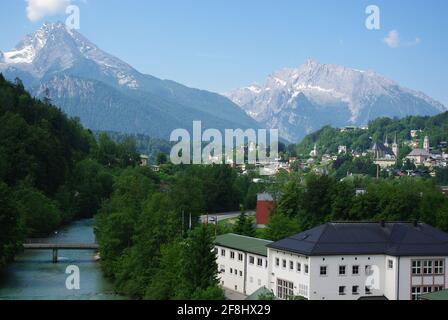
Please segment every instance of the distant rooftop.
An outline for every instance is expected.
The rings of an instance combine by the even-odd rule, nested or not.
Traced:
[[[415,149],[407,156],[425,156],[429,157],[431,154],[429,152],[424,149]]]
[[[270,202],[274,201],[273,196],[271,194],[267,193],[259,193],[257,196],[257,200],[260,201],[270,201]]]
[[[324,224],[312,229],[281,240],[268,245],[269,248],[296,253],[308,256],[333,255],[387,254],[394,256],[444,256],[448,255],[448,234],[426,224],[420,223],[416,224],[409,222],[374,223],[368,222],[342,222],[340,223],[330,223]]]
[[[221,235],[216,237],[215,243],[216,245],[245,252],[251,253],[263,256],[267,256],[267,245],[273,242],[271,241],[249,237],[230,233],[230,234]]]

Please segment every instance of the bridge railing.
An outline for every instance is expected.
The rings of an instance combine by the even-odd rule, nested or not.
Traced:
[[[43,243],[49,243],[49,239],[47,238],[29,238],[24,240],[24,244]]]

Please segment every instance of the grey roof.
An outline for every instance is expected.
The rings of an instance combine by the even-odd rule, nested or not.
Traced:
[[[424,149],[415,149],[407,156],[424,156],[429,157],[432,155],[429,152]]]
[[[260,201],[274,201],[273,196],[271,194],[267,193],[259,193],[257,196],[257,200]]]
[[[372,150],[372,151],[376,151],[384,153],[390,155],[394,155],[392,149],[386,146],[382,143],[378,141],[373,145]]]
[[[328,223],[268,245],[269,248],[296,253],[307,256],[332,255],[386,254],[394,256],[448,256],[448,234],[426,224],[418,223],[420,224],[395,222],[382,224],[365,222],[367,223]]]

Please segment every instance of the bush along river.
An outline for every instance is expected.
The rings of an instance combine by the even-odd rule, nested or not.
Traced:
[[[0,300],[119,300],[125,298],[114,293],[112,284],[103,276],[99,262],[95,258],[97,251],[58,250],[58,264],[52,262],[53,257],[52,250],[26,250],[16,257],[15,261],[0,272]],[[93,230],[94,219],[76,221],[60,230],[53,236],[39,241],[45,243],[80,243],[91,244],[95,242],[95,238]],[[77,282],[73,269],[79,270],[79,290],[76,286]]]

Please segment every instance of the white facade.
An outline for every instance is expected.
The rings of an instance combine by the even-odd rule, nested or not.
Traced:
[[[218,236],[215,243],[220,282],[223,287],[249,296],[263,286],[272,291],[278,299],[289,299],[301,297],[311,300],[353,300],[364,299],[417,300],[422,294],[448,289],[448,275],[446,268],[448,261],[448,235],[426,224],[412,223],[347,223],[328,223],[274,243],[269,241],[231,234]],[[377,253],[368,255],[368,251]]]
[[[267,282],[268,274],[267,270],[268,266],[267,257],[247,252],[237,250],[221,246],[216,246],[217,252],[217,262],[219,273],[219,280],[222,287],[247,295],[254,293],[258,289],[262,287],[269,287]]]
[[[421,294],[447,288],[448,277],[446,270],[447,257],[398,257],[383,255],[335,256],[316,256],[308,257],[275,249],[268,249],[269,269],[269,287],[279,299],[284,299],[293,296],[301,296],[311,300],[357,300],[362,297],[370,297],[383,296],[390,300],[411,300]],[[419,274],[413,274],[412,261],[419,261],[421,273],[414,269]],[[427,270],[423,270],[423,264],[428,265]]]

